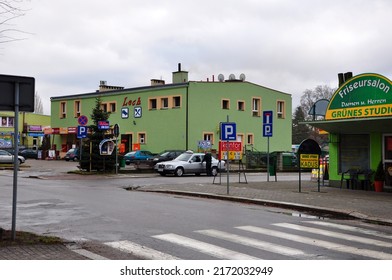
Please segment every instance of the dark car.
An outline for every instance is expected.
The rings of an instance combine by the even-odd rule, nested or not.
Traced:
[[[180,155],[186,151],[184,150],[166,150],[162,152],[154,157],[153,160],[154,164],[165,161],[170,161],[176,158]]]
[[[38,151],[33,149],[25,149],[21,151],[20,150],[19,155],[20,155],[24,157],[25,159],[29,158],[33,159],[37,159],[38,157]]]
[[[64,158],[67,161],[71,161],[69,160],[76,161],[79,159],[80,153],[78,148],[73,148],[69,150],[68,150]]]
[[[136,163],[138,161],[145,160],[149,160],[153,158],[154,156],[154,154],[149,151],[143,150],[139,150],[137,151],[133,151],[126,154],[124,156],[125,163],[128,165],[132,163]]]

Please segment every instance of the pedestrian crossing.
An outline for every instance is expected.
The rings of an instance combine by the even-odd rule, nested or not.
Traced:
[[[205,259],[244,260],[270,259],[271,255],[275,259],[310,259],[363,259],[392,260],[392,234],[387,233],[368,228],[322,221],[307,221],[299,224],[289,223],[275,223],[263,227],[250,225],[237,226],[225,231],[214,229],[203,229],[192,231],[186,234],[168,233],[150,236],[154,244],[158,244],[161,251],[126,240],[104,243],[111,247],[134,255],[142,259],[161,260],[170,260],[187,259],[193,254],[198,259],[205,254]],[[189,253],[181,255],[184,250]],[[161,248],[166,248],[164,252]]]

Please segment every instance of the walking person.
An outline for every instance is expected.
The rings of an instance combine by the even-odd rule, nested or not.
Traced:
[[[210,152],[206,152],[204,157],[202,163],[205,162],[206,162],[206,170],[207,176],[212,176],[212,167],[211,169],[212,161],[212,156]]]

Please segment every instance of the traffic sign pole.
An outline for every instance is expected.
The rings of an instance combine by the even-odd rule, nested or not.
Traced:
[[[229,137],[225,137],[227,138],[226,146],[227,144],[226,150],[227,166],[227,195],[229,195],[229,171],[230,167],[229,160]],[[227,123],[229,123],[229,115],[227,115]]]

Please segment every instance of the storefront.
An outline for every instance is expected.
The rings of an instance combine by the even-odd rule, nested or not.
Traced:
[[[307,123],[319,129],[326,130],[329,134],[329,173],[330,185],[335,186],[341,186],[342,173],[352,170],[358,170],[359,174],[369,171],[375,171],[380,161],[382,161],[386,175],[385,188],[392,187],[392,82],[387,78],[381,75],[369,73],[371,74],[361,74],[353,77],[349,77],[346,81],[341,81],[339,87],[332,97],[326,109],[324,120],[318,120]]]

